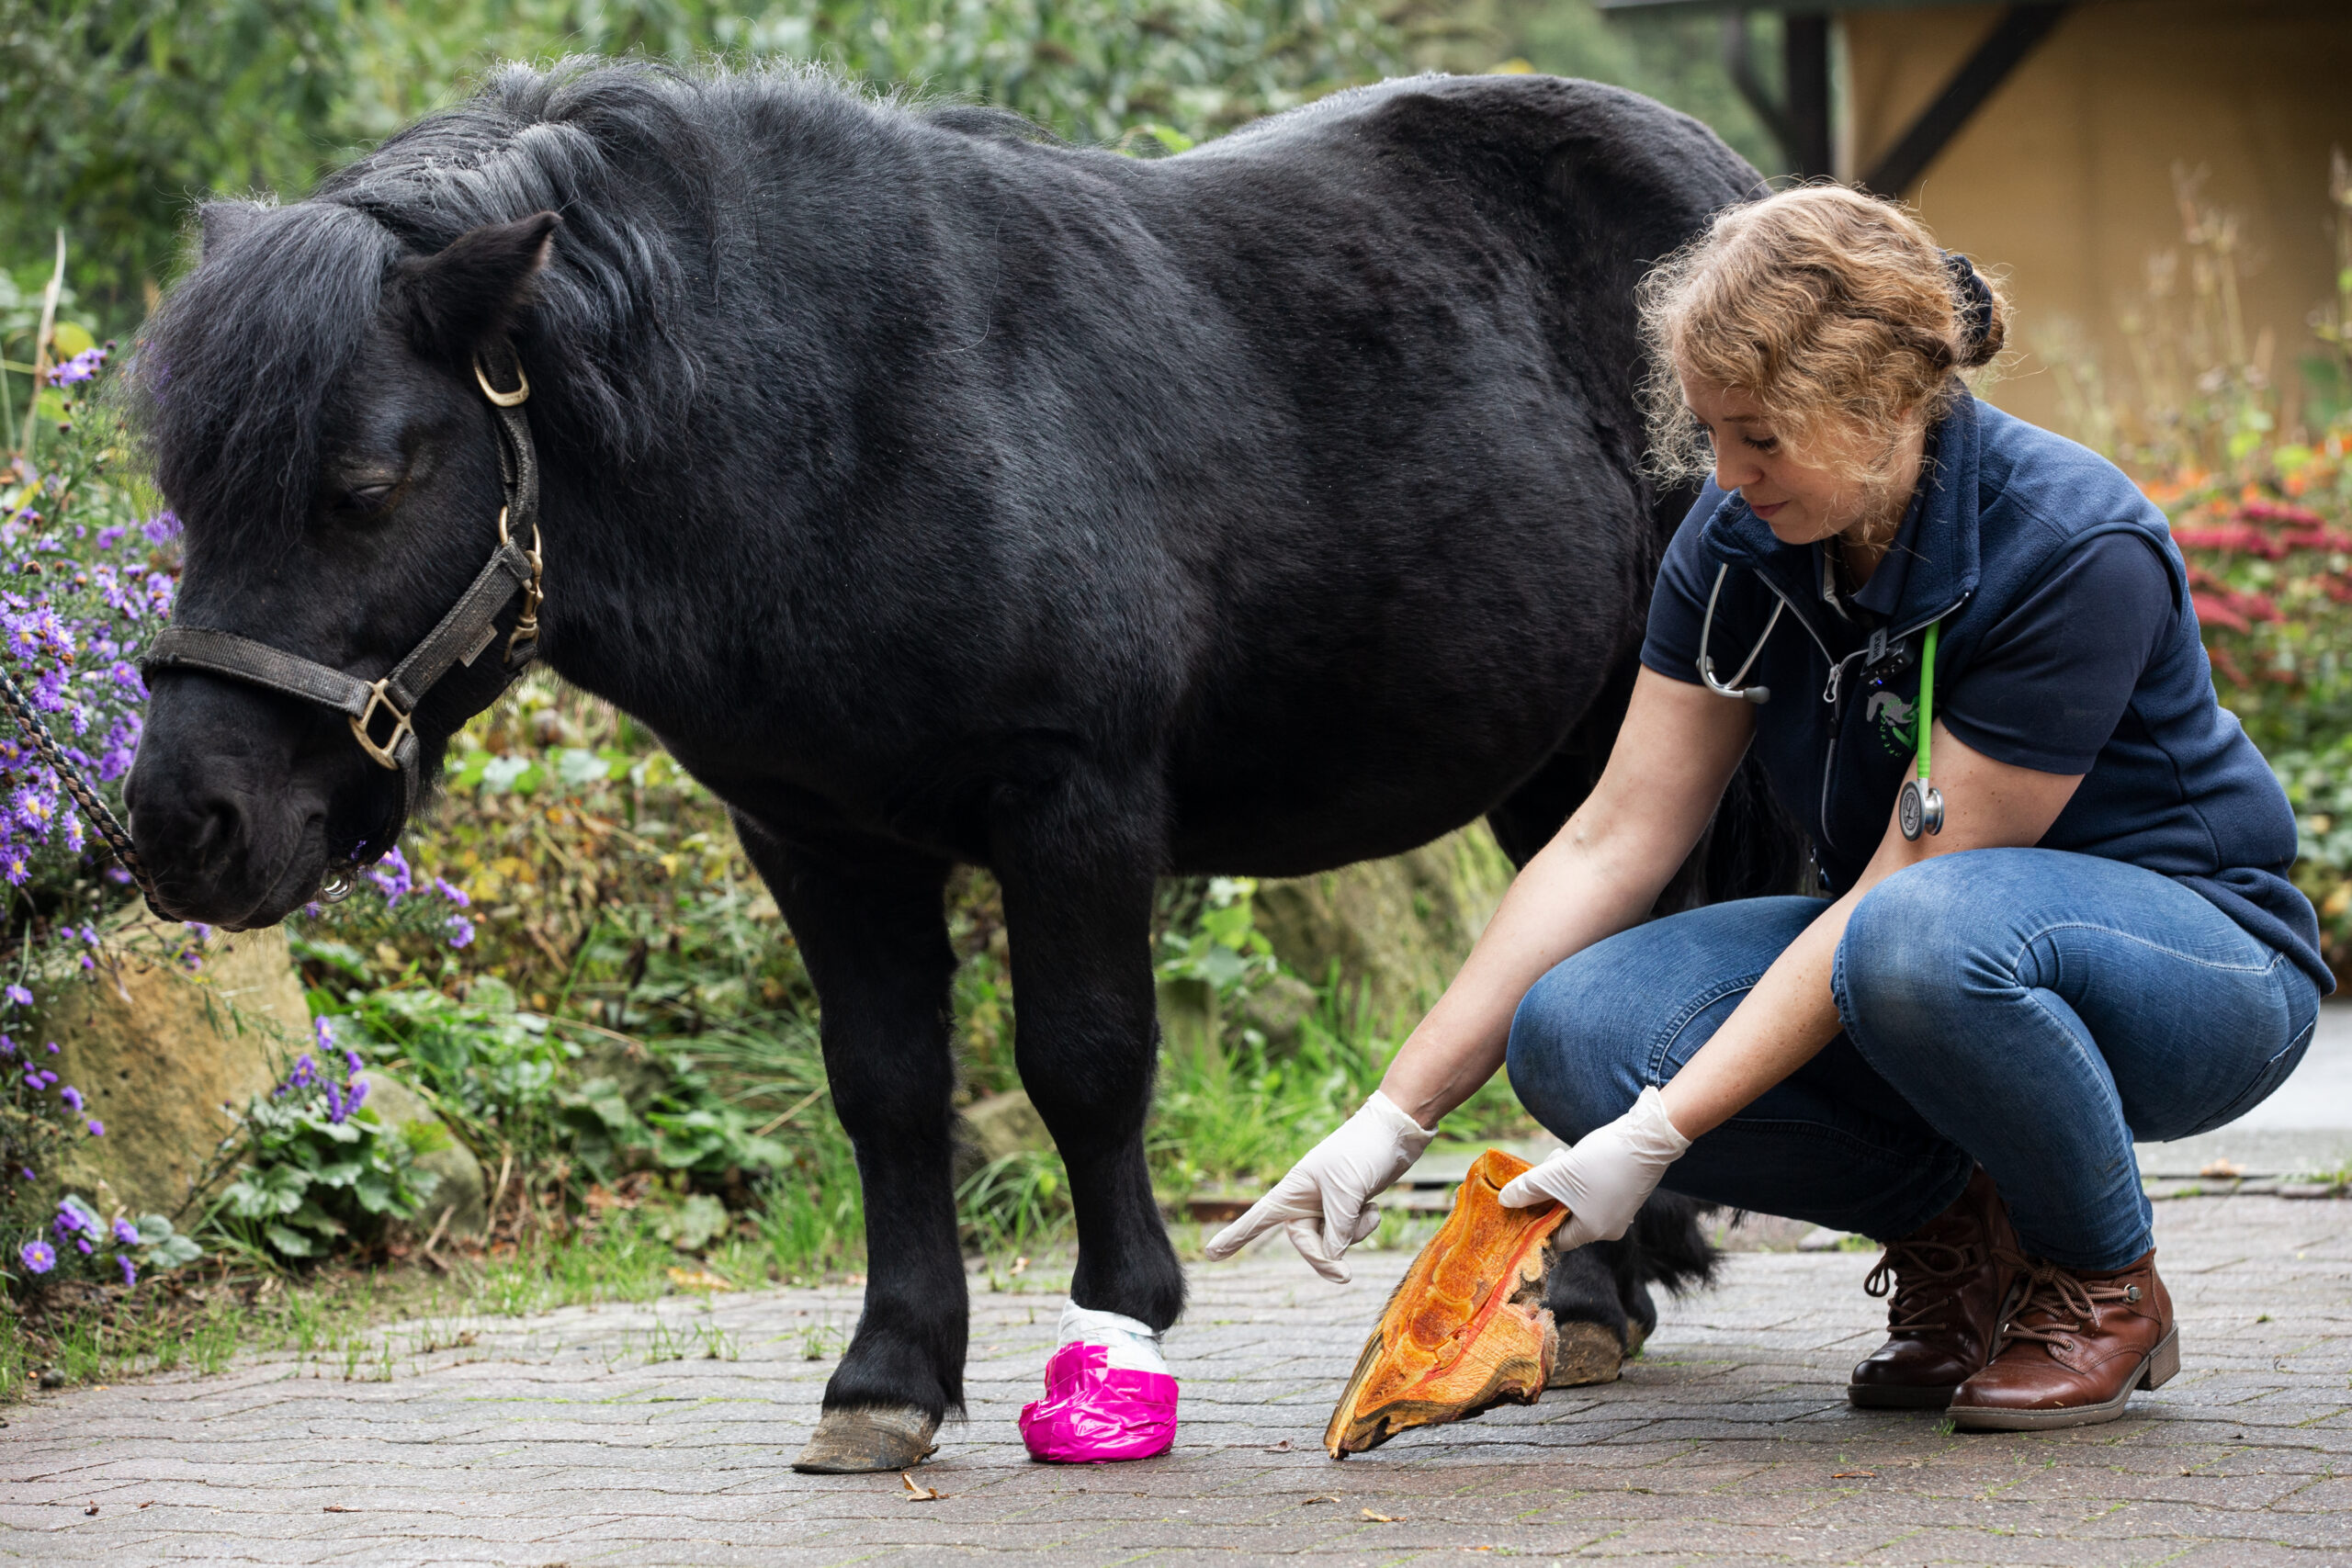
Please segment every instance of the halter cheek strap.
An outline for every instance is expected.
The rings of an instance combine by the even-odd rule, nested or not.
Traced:
[[[514,391],[496,389],[478,357],[473,372],[496,417],[503,502],[499,518],[499,544],[469,587],[430,632],[387,674],[372,682],[235,633],[174,623],[155,637],[141,660],[142,674],[180,668],[227,677],[343,713],[364,752],[379,766],[401,775],[400,809],[387,829],[354,850],[352,866],[377,861],[390,849],[425,791],[421,750],[413,727],[413,711],[454,666],[472,666],[497,636],[496,619],[520,592],[523,609],[503,651],[507,686],[536,659],[542,568],[537,522],[538,470],[524,405],[530,389],[516,358]],[[527,532],[528,549],[516,541]]]

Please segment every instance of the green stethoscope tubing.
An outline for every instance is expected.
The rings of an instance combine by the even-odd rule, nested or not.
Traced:
[[[1933,721],[1933,682],[1940,621],[1928,624],[1923,642],[1919,694],[1917,715],[1916,779],[1905,783],[1898,801],[1897,822],[1906,840],[1917,841],[1923,833],[1939,834],[1943,822],[1944,806],[1940,793],[1931,783],[1931,732]]]

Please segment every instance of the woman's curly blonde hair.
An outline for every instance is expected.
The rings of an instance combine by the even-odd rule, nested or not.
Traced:
[[[1713,466],[1706,434],[1683,400],[1683,378],[1752,397],[1792,453],[1871,491],[1890,484],[1905,435],[1938,417],[1964,389],[1962,372],[1992,365],[2006,341],[2009,308],[2000,292],[1962,257],[1941,252],[1925,226],[1900,206],[1835,185],[1796,187],[1722,211],[1704,234],[1657,265],[1641,284],[1638,304],[1649,359],[1645,389],[1652,473],[1671,483],[1705,478]]]

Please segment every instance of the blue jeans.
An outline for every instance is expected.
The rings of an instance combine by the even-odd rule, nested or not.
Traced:
[[[2320,996],[2312,980],[2196,893],[2161,874],[2112,860],[2040,849],[1994,849],[1939,856],[1889,876],[1858,904],[1838,948],[1832,984],[1844,1031],[1794,1074],[1696,1143],[1669,1170],[1665,1187],[1695,1198],[1893,1240],[1917,1228],[1954,1201],[1980,1163],[2003,1192],[2023,1247],[2063,1266],[2093,1270],[2123,1267],[2154,1245],[2132,1141],[2176,1139],[2228,1122],[2267,1097],[2298,1064],[2313,1034]],[[1570,1142],[1625,1112],[1645,1085],[1666,1084],[1713,1034],[1780,953],[1828,906],[1793,896],[1744,900],[1672,916],[1619,933],[1560,963],[1529,991],[1515,1016],[1507,1056],[1512,1088],[1540,1122]]]

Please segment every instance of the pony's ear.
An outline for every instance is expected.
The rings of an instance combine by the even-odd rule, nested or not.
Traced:
[[[265,203],[239,200],[220,200],[203,203],[198,209],[199,235],[198,260],[215,255],[271,209]]]
[[[434,256],[405,261],[398,291],[409,335],[420,352],[447,360],[465,363],[481,344],[503,331],[528,302],[537,276],[548,261],[560,217],[553,211],[542,211],[512,222],[483,226],[468,231]]]

